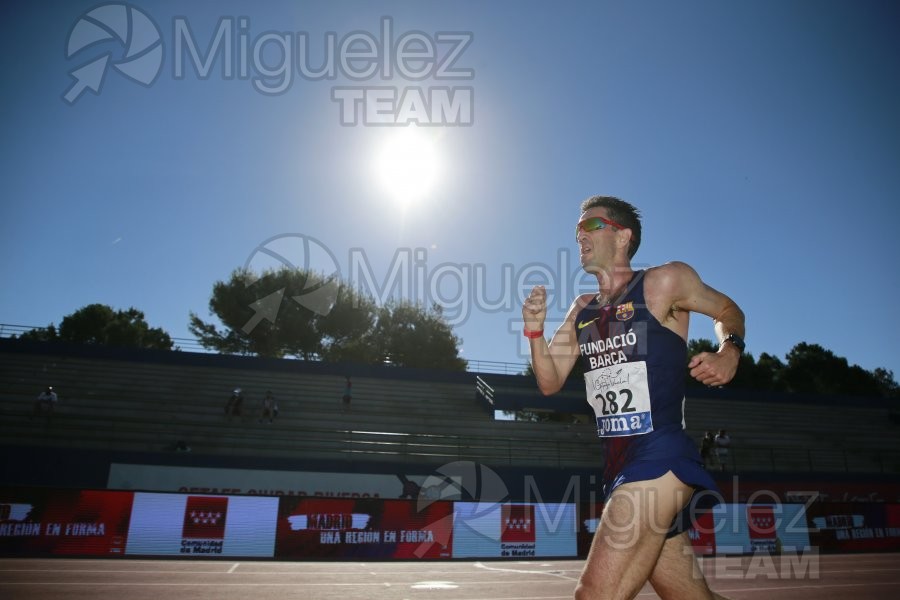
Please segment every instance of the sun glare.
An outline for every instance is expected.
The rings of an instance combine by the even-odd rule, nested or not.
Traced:
[[[387,195],[402,207],[419,202],[427,198],[434,186],[438,176],[439,164],[433,137],[428,133],[414,126],[409,126],[403,129],[389,131],[375,159],[374,168],[375,175]]]

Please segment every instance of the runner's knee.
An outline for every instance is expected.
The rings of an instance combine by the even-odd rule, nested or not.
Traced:
[[[576,587],[574,594],[574,600],[611,600],[617,598],[616,593],[618,589],[613,583],[605,584],[599,581],[587,579],[583,574]]]

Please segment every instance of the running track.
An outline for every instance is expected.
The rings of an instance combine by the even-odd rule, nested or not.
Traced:
[[[94,600],[233,600],[342,599],[379,600],[565,600],[571,598],[583,561],[381,562],[242,562],[218,560],[42,559],[0,559],[0,597],[4,600],[34,599],[49,600],[75,599]],[[900,557],[896,554],[820,555],[804,564],[795,557],[774,560],[745,557],[720,557],[702,560],[702,568],[714,590],[735,600],[820,600],[839,599],[868,600],[900,597]],[[638,598],[657,598],[651,587],[646,586]]]

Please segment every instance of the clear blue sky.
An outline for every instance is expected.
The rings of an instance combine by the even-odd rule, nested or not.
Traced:
[[[259,244],[284,233],[312,236],[333,254],[342,277],[358,280],[362,255],[376,284],[389,282],[391,261],[400,251],[420,249],[412,281],[397,281],[400,294],[447,304],[467,359],[524,362],[519,303],[539,270],[551,274],[552,318],[560,319],[576,290],[577,262],[573,233],[580,201],[595,193],[618,195],[643,209],[644,242],[634,262],[642,267],[679,259],[693,265],[708,283],[733,297],[747,314],[748,351],[783,356],[798,342],[818,343],[866,369],[889,367],[900,378],[900,326],[892,311],[898,292],[900,153],[900,8],[892,1],[632,2],[184,2],[137,0],[131,5],[159,27],[160,70],[148,86],[136,82],[155,66],[151,57],[135,62],[155,41],[131,10],[133,35],[80,48],[75,27],[97,2],[4,2],[2,8],[2,137],[0,163],[1,323],[44,326],[92,302],[143,309],[150,324],[186,338],[189,310],[205,318],[212,285],[252,259]],[[332,95],[344,88],[471,91],[471,122],[423,128],[439,169],[432,188],[402,208],[369,166],[398,127],[341,124],[342,106]],[[296,53],[289,83],[280,95],[258,91],[277,87],[278,77],[262,78],[260,67],[275,70],[281,55],[273,34],[309,40],[310,66],[323,65],[330,31],[337,46],[353,32],[379,40],[385,16],[390,18],[394,42],[406,34],[414,51],[432,41],[442,62],[457,39],[468,39],[446,79],[405,77],[392,57],[390,77],[314,79],[300,74]],[[191,64],[188,36],[201,54],[209,51],[221,20],[232,25],[232,77],[225,77],[225,46],[204,79]],[[99,94],[79,90],[69,73],[109,53]],[[695,316],[690,337],[713,337],[709,320]],[[129,79],[113,66],[144,68]],[[112,12],[94,18],[112,27]]]

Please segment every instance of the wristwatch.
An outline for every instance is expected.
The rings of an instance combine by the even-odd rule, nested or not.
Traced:
[[[739,336],[731,332],[723,341],[723,343],[730,342],[738,348],[741,353],[743,353],[746,345],[743,339]]]

